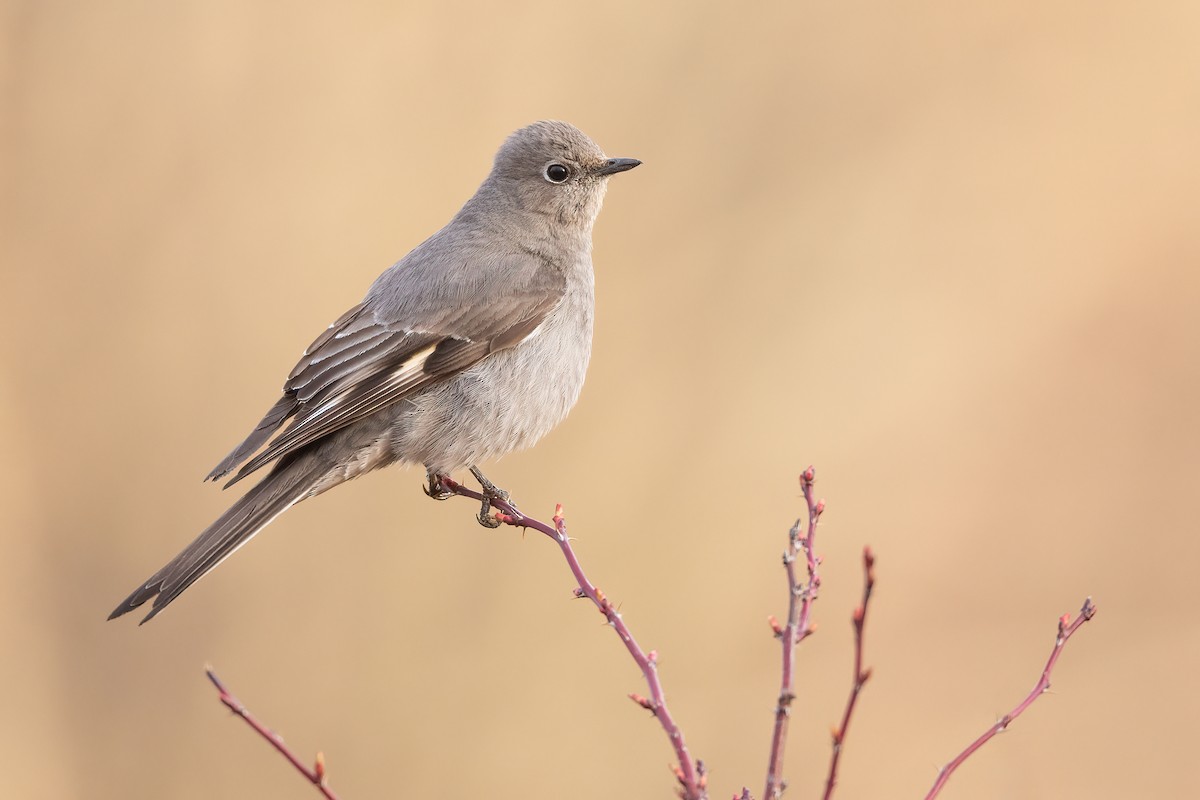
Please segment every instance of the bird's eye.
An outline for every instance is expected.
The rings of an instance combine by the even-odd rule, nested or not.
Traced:
[[[570,174],[568,168],[559,163],[555,162],[548,165],[545,169],[544,173],[546,180],[552,183],[560,184],[566,181]]]

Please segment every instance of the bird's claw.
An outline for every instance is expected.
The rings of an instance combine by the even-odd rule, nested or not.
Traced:
[[[493,499],[508,503],[510,496],[508,492],[498,487],[485,477],[477,467],[471,465],[470,470],[480,484],[483,497],[481,509],[477,519],[482,526],[492,529],[499,527],[501,523],[491,512]]]
[[[429,497],[435,500],[443,501],[450,498],[454,494],[444,485],[441,475],[430,473],[427,476],[428,485],[423,488],[424,493]]]

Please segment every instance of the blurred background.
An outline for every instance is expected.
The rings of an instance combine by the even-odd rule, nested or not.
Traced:
[[[588,384],[572,417],[538,447],[486,469],[528,512],[549,517],[562,501],[584,565],[659,659],[672,710],[710,771],[714,798],[762,787],[780,659],[765,618],[786,610],[780,554],[802,504],[796,476],[811,463],[828,506],[817,547],[825,560],[818,634],[802,645],[787,771],[793,798],[816,794],[851,677],[851,610],[859,599],[861,546],[877,551],[879,584],[865,646],[873,670],[845,751],[839,797],[922,797],[943,763],[1031,689],[1053,642],[1056,619],[1093,594],[1100,613],[1066,649],[1050,694],[959,771],[945,798],[1182,797],[1200,794],[1192,753],[1199,710],[1200,628],[1194,608],[1200,335],[1200,57],[1196,3],[656,3],[353,4],[8,2],[0,6],[3,268],[0,394],[0,682],[8,689],[0,732],[7,793],[21,798],[310,797],[312,789],[219,705],[201,670],[207,662],[305,757],[322,749],[341,797],[672,797],[671,751],[656,724],[624,696],[644,689],[639,672],[592,608],[571,599],[572,581],[556,547],[538,535],[480,529],[472,503],[426,501],[419,470],[379,472],[294,509],[148,626],[103,620],[113,606],[209,523],[234,497],[200,480],[261,416],[305,344],[363,294],[376,275],[446,221],[475,189],[507,133],[540,117],[571,120],[613,154],[646,162],[613,182],[595,233],[599,324]]]

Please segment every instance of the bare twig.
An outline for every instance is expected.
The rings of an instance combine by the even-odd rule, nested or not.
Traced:
[[[815,474],[811,466],[801,474],[801,486],[807,507],[807,526],[801,536],[803,519],[798,519],[789,532],[789,545],[783,556],[789,592],[788,615],[786,625],[780,626],[773,616],[769,618],[770,625],[782,645],[781,686],[775,713],[775,717],[764,796],[765,800],[778,800],[787,786],[781,777],[791,704],[795,697],[793,689],[795,648],[816,629],[811,622],[811,610],[820,588],[819,563],[813,549],[817,524],[825,506],[824,501],[815,499],[813,489]],[[803,554],[807,570],[807,582],[801,582],[797,574],[796,561]]]
[[[789,591],[787,624],[781,625],[773,616],[768,619],[782,649],[781,687],[776,709],[764,800],[779,800],[787,786],[781,775],[792,702],[796,646],[816,630],[810,616],[821,585],[819,570],[821,560],[814,553],[815,532],[826,503],[813,497],[814,471],[811,466],[801,474],[801,485],[807,508],[807,523],[799,518],[789,531],[789,545],[783,556]],[[703,761],[691,757],[682,732],[667,707],[663,687],[657,671],[657,652],[642,650],[613,604],[585,575],[568,537],[561,504],[557,506],[551,525],[523,514],[508,500],[488,498],[500,523],[541,532],[557,543],[576,581],[575,597],[589,599],[615,631],[642,672],[649,689],[649,698],[632,692],[629,697],[656,717],[672,745],[678,764],[670,766],[678,782],[677,795],[684,800],[707,800],[707,777]],[[1050,687],[1050,676],[1065,646],[1073,634],[1097,612],[1089,596],[1073,622],[1068,613],[1059,619],[1056,641],[1035,688],[1017,705],[941,769],[925,800],[936,798],[957,768],[997,734],[1003,731]],[[872,674],[864,665],[863,641],[866,619],[875,584],[874,556],[870,548],[863,548],[864,585],[861,604],[853,611],[854,643],[854,680],[839,726],[832,730],[833,746],[823,798],[830,800],[837,784],[840,757],[859,695]],[[338,800],[328,785],[323,755],[318,753],[313,767],[306,766],[281,738],[257,719],[223,684],[210,668],[205,674],[219,692],[219,700],[285,757],[328,800]],[[444,476],[439,479],[442,490],[481,502],[484,496]],[[803,555],[808,580],[800,580],[797,560]],[[745,788],[732,800],[753,800],[749,789]]]
[[[854,650],[854,680],[840,726],[832,731],[833,746],[823,799],[830,800],[837,782],[837,773],[841,754],[851,718],[858,698],[865,684],[871,676],[871,669],[863,667],[863,640],[866,617],[875,582],[874,569],[875,558],[870,548],[865,547],[863,553],[864,583],[862,601],[852,614],[852,621],[855,635]]]
[[[337,796],[328,786],[323,754],[318,751],[313,767],[306,766],[294,752],[288,747],[280,736],[272,731],[250,713],[248,709],[234,696],[229,691],[217,677],[211,668],[206,668],[206,675],[218,691],[220,701],[235,714],[243,719],[255,732],[269,743],[291,763],[308,781],[312,783],[327,800],[337,800]]]
[[[653,650],[646,652],[638,644],[612,603],[585,575],[568,537],[561,504],[556,507],[552,526],[523,514],[511,502],[491,497],[491,504],[498,512],[495,518],[509,526],[532,529],[544,534],[557,543],[576,581],[575,597],[590,599],[617,633],[643,674],[650,692],[649,698],[636,694],[629,695],[633,701],[654,714],[668,737],[679,764],[671,767],[679,784],[678,793],[683,800],[705,800],[707,779],[702,761],[691,757],[681,730],[668,710],[662,685],[657,672],[657,653]],[[455,494],[482,502],[484,496],[444,476],[440,478],[441,487]]]
[[[1045,692],[1049,689],[1051,673],[1067,641],[1083,624],[1092,619],[1096,612],[1096,608],[1089,596],[1085,601],[1077,618],[1071,622],[1069,613],[1064,615],[1058,620],[1058,628],[1054,646],[1036,685],[1023,701],[993,725],[940,770],[934,784],[926,796],[925,800],[930,800],[938,795],[956,769],[968,758],[997,734],[1003,731]]]

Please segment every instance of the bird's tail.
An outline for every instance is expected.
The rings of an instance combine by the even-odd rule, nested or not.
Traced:
[[[141,622],[144,623],[155,616],[192,584],[217,566],[281,513],[308,495],[321,476],[322,470],[313,463],[313,459],[301,458],[282,461],[259,483],[237,501],[178,555],[134,591],[108,615],[110,620],[129,612],[154,597],[152,609]]]

